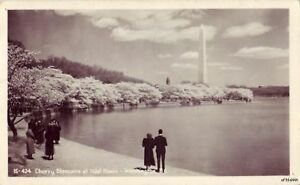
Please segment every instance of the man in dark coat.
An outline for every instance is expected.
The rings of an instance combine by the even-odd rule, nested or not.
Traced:
[[[157,163],[157,172],[159,172],[160,168],[160,160],[162,160],[162,169],[164,174],[165,168],[165,156],[167,143],[167,139],[162,135],[163,131],[162,129],[159,129],[158,134],[160,134],[156,137],[155,138],[154,142],[156,147]]]

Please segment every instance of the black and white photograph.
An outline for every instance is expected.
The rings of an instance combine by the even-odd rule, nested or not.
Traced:
[[[194,177],[227,176],[290,176],[290,64],[290,10],[286,8],[218,8],[108,9],[96,9],[7,9],[7,130],[8,146],[7,157],[8,177],[161,177],[190,176]]]

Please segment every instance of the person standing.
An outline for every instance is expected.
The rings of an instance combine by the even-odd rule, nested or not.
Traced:
[[[40,120],[38,120],[37,123],[36,136],[37,144],[43,144],[44,142],[44,136],[45,128],[44,123]]]
[[[32,129],[28,128],[28,130],[26,132],[26,141],[27,157],[26,155],[27,159],[35,159],[31,156],[35,153],[34,142],[34,135]]]
[[[165,168],[165,157],[166,151],[167,141],[166,137],[163,136],[163,130],[161,129],[159,129],[158,134],[160,134],[156,137],[155,138],[154,142],[156,147],[157,165],[157,172],[161,171],[160,170],[160,159],[162,162],[162,171],[164,174]]]
[[[33,131],[35,129],[36,125],[36,120],[33,118],[26,117],[25,119],[28,123],[28,129],[31,129]]]
[[[47,127],[45,135],[46,140],[45,145],[45,154],[48,158],[48,160],[53,160],[54,150],[54,145],[53,140],[54,142],[54,123],[52,122],[51,121]]]
[[[32,132],[35,139],[36,141],[37,137],[36,138],[37,134],[37,120],[33,117],[31,118],[29,118],[28,126],[28,130],[29,128]]]
[[[56,119],[53,120],[54,126],[54,138],[55,144],[59,144],[60,136],[61,127],[59,123]]]
[[[146,166],[146,170],[148,170],[148,169],[151,165],[155,166],[154,156],[153,153],[154,143],[154,139],[153,139],[151,134],[149,132],[146,137],[146,138],[143,139],[142,145],[144,148],[144,165]]]

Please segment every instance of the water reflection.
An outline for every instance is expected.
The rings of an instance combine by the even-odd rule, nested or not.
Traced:
[[[78,113],[71,115],[61,115],[60,119],[62,127],[62,136],[77,142],[122,154],[139,158],[143,158],[143,150],[141,146],[141,141],[145,134],[149,132],[156,136],[158,128],[162,128],[168,139],[168,144],[166,162],[169,165],[215,175],[285,175],[289,173],[289,142],[288,99],[261,99],[249,104],[235,104],[213,105],[180,108],[178,107],[168,107],[119,111],[104,112],[100,111],[84,113]],[[133,164],[133,167],[137,165],[142,164]]]

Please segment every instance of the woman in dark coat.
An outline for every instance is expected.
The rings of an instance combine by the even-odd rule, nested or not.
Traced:
[[[33,159],[32,155],[35,153],[34,142],[34,135],[31,129],[29,128],[26,132],[26,141],[27,157],[29,159]]]
[[[37,123],[36,136],[37,144],[41,144],[44,143],[44,134],[45,128],[44,123],[40,120],[38,120]]]
[[[45,135],[46,140],[45,145],[45,154],[48,158],[48,160],[53,160],[54,150],[54,142],[53,144],[54,138],[54,126],[52,122],[51,121],[47,127]]]
[[[28,129],[34,130],[36,126],[36,120],[32,118],[24,118],[28,120],[26,120],[28,123]]]
[[[30,118],[29,122],[28,123],[28,129],[32,129],[31,130],[33,134],[35,139],[36,139],[37,133],[37,120],[34,118]]]
[[[61,127],[58,121],[57,120],[53,120],[54,126],[54,138],[55,144],[59,144],[60,136]]]
[[[146,170],[148,170],[148,169],[151,165],[155,166],[154,156],[153,153],[154,143],[154,139],[153,139],[151,134],[149,133],[148,133],[146,138],[143,139],[142,145],[144,148],[144,165],[146,166]]]

